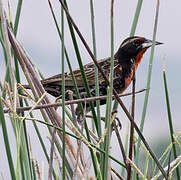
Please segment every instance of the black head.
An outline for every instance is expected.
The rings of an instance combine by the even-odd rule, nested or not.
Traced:
[[[152,46],[152,41],[147,39],[143,37],[133,36],[135,37],[130,37],[124,40],[120,46],[116,54],[115,53],[115,57],[121,60],[121,59],[123,60],[136,59],[136,56],[141,52],[145,52],[148,48]],[[155,41],[155,45],[164,44],[162,43]]]

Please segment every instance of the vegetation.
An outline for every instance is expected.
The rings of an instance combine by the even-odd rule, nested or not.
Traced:
[[[0,94],[0,116],[2,131],[11,179],[112,179],[156,179],[161,178],[170,179],[174,178],[180,180],[180,175],[179,168],[181,161],[181,155],[177,154],[181,151],[180,134],[175,134],[172,121],[171,106],[169,100],[169,94],[167,84],[166,71],[163,67],[163,82],[165,89],[165,96],[167,108],[169,129],[171,142],[167,142],[166,147],[159,156],[156,156],[143,135],[144,123],[149,96],[152,71],[152,66],[154,51],[154,43],[152,44],[147,81],[147,86],[145,92],[145,97],[140,126],[139,128],[134,119],[135,101],[135,81],[133,81],[132,92],[123,96],[132,95],[132,107],[130,113],[121,98],[113,89],[113,76],[114,32],[114,0],[110,1],[110,20],[111,58],[110,77],[106,80],[108,85],[108,93],[107,97],[99,97],[99,89],[98,78],[95,79],[96,89],[96,98],[90,96],[90,89],[85,74],[78,44],[79,37],[95,64],[95,77],[101,69],[97,64],[96,55],[96,38],[94,18],[95,18],[93,1],[90,0],[90,8],[92,32],[93,52],[87,43],[68,9],[68,1],[59,0],[61,7],[59,11],[61,15],[61,25],[59,25],[53,5],[53,1],[48,1],[50,9],[59,37],[61,44],[61,52],[62,94],[62,98],[56,103],[51,102],[40,82],[40,76],[43,80],[43,76],[32,63],[32,61],[16,38],[20,18],[22,9],[22,0],[19,0],[17,8],[14,23],[12,20],[10,7],[8,19],[7,12],[4,11],[2,1],[0,0],[0,15],[1,25],[0,40],[4,55],[4,59],[6,67],[6,71]],[[73,43],[76,56],[89,99],[81,99],[72,70],[71,62],[69,53],[66,48],[66,44],[64,40],[64,31],[70,31],[70,35]],[[33,153],[34,147],[29,138],[30,131],[27,127],[27,121],[31,121],[41,145],[40,153],[44,153],[48,165],[48,169],[42,165],[34,158]],[[65,62],[67,63],[76,89],[76,94],[78,100],[65,101],[64,66]],[[120,106],[130,122],[125,142],[123,144],[121,131],[119,127],[120,123],[117,114],[119,114],[118,106]],[[91,107],[91,115],[85,116],[83,122],[77,122],[74,107],[77,103],[80,107],[83,114],[84,110],[81,103],[86,101]],[[138,0],[135,15],[130,34],[130,37],[134,35],[142,6],[142,0]],[[117,138],[117,144],[120,148],[120,159],[115,158],[110,145],[113,138]],[[32,90],[32,95],[21,85],[20,70],[21,68]],[[40,123],[48,129],[50,144],[46,145],[39,128]],[[153,35],[153,41],[155,43],[159,12],[159,0],[157,0],[155,20]],[[7,121],[11,122],[16,142],[12,146],[9,136]],[[106,102],[105,117],[101,117],[99,98],[106,98]],[[36,108],[41,113],[41,117],[37,117],[34,113]],[[96,101],[96,107],[94,110],[93,101]],[[88,123],[90,118],[92,119],[92,124]],[[65,29],[66,21],[69,28]],[[120,168],[115,169],[113,164]],[[144,161],[140,162],[144,157]]]

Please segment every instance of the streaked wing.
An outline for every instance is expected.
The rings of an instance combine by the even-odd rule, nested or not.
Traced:
[[[85,74],[89,85],[93,85],[95,84],[94,71],[94,63],[91,62],[91,63],[85,65],[84,68]],[[42,84],[45,85],[49,84],[56,85],[61,85],[62,79],[62,75],[60,74],[53,76],[49,78],[42,80]],[[99,64],[103,70],[105,74],[109,75],[110,63],[110,58],[106,58],[108,59],[103,59],[98,61]],[[78,70],[74,70],[73,72],[78,86],[84,86],[83,78],[82,77],[81,72],[78,68]],[[73,83],[71,75],[69,72],[66,72],[65,75],[65,85],[68,86],[74,86]],[[98,74],[100,84],[105,84],[105,82],[100,72]]]

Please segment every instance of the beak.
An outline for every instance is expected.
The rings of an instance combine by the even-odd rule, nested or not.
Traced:
[[[142,45],[143,50],[144,48],[148,48],[152,46],[152,44],[153,44],[151,40],[146,39],[144,43]],[[155,45],[159,45],[163,44],[163,43],[156,41],[155,40]]]

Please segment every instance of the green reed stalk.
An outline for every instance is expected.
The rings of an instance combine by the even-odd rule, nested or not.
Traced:
[[[113,84],[114,66],[114,18],[113,14],[114,6],[114,0],[112,0],[111,3],[111,13],[110,22],[111,28],[110,26],[111,32],[111,53],[110,70],[109,81],[110,83],[108,88],[107,89],[108,93],[107,91],[106,111],[105,124],[105,129],[107,130],[106,135],[104,141],[104,149],[106,153],[105,154],[104,159],[104,163],[103,168],[104,166],[103,172],[103,176],[105,179],[109,179],[111,175],[110,174],[110,170],[109,166],[110,166],[109,154],[110,148],[109,150],[110,145],[111,131],[111,117],[112,99]]]
[[[173,151],[174,159],[178,158],[177,157],[176,147],[174,139],[174,132],[172,118],[171,110],[170,105],[169,95],[168,91],[167,82],[165,68],[164,66],[163,71],[163,78],[164,82],[165,94],[167,109],[168,117],[169,128],[170,132],[170,136],[173,146]],[[176,172],[177,180],[181,179],[180,178],[180,176],[179,167],[176,168]]]
[[[62,151],[63,149],[62,156],[62,179],[64,180],[66,179],[65,162],[65,142],[66,144],[65,139],[65,82],[64,65],[65,64],[64,57],[64,12],[62,7],[61,10],[61,21],[62,43],[61,51],[62,53],[61,60],[62,58],[62,82],[61,86],[62,90],[62,123],[63,131],[62,136],[63,134],[62,143]]]
[[[95,28],[94,15],[94,11],[93,0],[90,0],[90,5],[91,19],[92,33],[93,49],[93,53],[96,59],[97,56],[96,47],[96,43]],[[98,71],[98,67],[97,69],[96,65],[94,66],[95,72],[95,82],[96,92],[96,96],[99,96],[99,82]],[[96,101],[97,113],[97,117],[99,125],[98,127],[101,128],[101,124],[99,123],[101,122],[100,117],[100,101]],[[101,129],[99,130],[101,133]],[[92,126],[93,128],[93,123]]]

